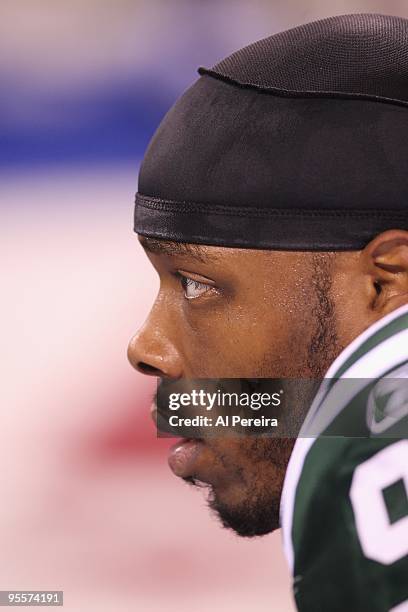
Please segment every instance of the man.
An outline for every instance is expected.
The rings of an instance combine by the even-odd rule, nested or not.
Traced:
[[[263,535],[283,524],[285,548],[293,572],[296,602],[301,611],[403,611],[408,604],[408,443],[398,426],[407,419],[404,399],[390,415],[384,407],[383,424],[390,437],[376,437],[374,421],[366,418],[366,407],[389,371],[399,378],[408,376],[401,369],[408,360],[408,77],[408,20],[378,15],[352,15],[321,20],[265,39],[235,53],[211,69],[200,69],[201,78],[181,97],[159,126],[142,164],[135,213],[135,232],[160,277],[160,290],[148,320],[129,345],[129,359],[138,371],[164,379],[201,378],[271,378],[296,379],[331,378],[321,389],[312,405],[292,405],[289,409],[303,418],[310,407],[303,436],[296,443],[290,438],[231,436],[182,441],[172,449],[169,462],[175,474],[190,482],[204,482],[211,488],[210,502],[224,524],[244,536]],[[332,422],[347,419],[350,412],[358,416],[357,438],[330,436]],[[348,378],[358,378],[355,388],[339,387]]]

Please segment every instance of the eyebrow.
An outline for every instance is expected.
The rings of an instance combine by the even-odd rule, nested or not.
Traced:
[[[208,247],[204,247],[195,244],[171,241],[152,238],[139,235],[139,242],[145,250],[151,253],[170,256],[182,256],[191,258],[203,263],[210,261],[216,261],[220,259],[219,255],[208,252]]]

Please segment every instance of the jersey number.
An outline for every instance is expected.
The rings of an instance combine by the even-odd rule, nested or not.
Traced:
[[[398,481],[402,480],[408,493],[408,440],[401,440],[380,451],[355,469],[350,490],[350,496],[355,517],[356,526],[362,549],[367,558],[387,565],[393,563],[408,554],[408,514],[391,524],[382,491]]]

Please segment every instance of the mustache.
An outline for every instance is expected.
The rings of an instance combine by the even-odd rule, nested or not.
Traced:
[[[190,439],[200,439],[204,437],[224,435],[233,432],[232,419],[237,415],[248,417],[253,417],[276,408],[280,404],[279,393],[275,392],[281,387],[279,379],[252,378],[202,379],[182,378],[178,379],[160,378],[153,399],[156,409],[154,414],[159,434]],[[270,397],[276,402],[265,408],[258,402],[263,390],[265,397],[268,391],[276,390]],[[212,428],[212,423],[219,423],[219,417],[224,427]]]
[[[153,400],[156,410],[154,411],[159,437],[171,437],[191,439],[200,439],[240,433],[247,435],[265,435],[288,438],[297,437],[307,412],[321,384],[322,379],[308,378],[237,378],[217,379],[181,378],[177,379],[159,378]]]

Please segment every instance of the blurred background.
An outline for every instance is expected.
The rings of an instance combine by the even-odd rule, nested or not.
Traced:
[[[203,497],[177,480],[167,469],[167,440],[158,440],[148,412],[155,382],[133,372],[125,357],[128,340],[144,321],[159,285],[132,232],[133,197],[137,187],[138,164],[155,127],[176,98],[195,78],[198,65],[208,66],[235,50],[255,40],[313,19],[349,12],[379,12],[408,16],[406,1],[242,0],[2,0],[0,8],[0,161],[1,379],[0,476],[2,499],[0,507],[0,589],[62,589],[65,593],[65,610],[85,612],[142,612],[293,611],[289,579],[281,551],[280,533],[253,541],[241,540],[223,530],[208,513]]]

